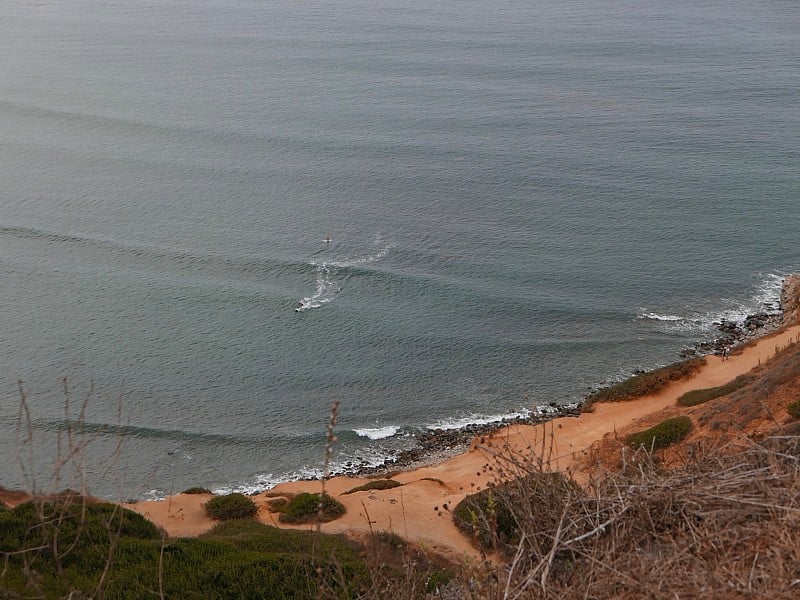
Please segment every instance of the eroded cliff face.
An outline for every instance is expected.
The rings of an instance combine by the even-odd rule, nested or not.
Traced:
[[[784,324],[789,325],[800,323],[800,274],[795,274],[786,277],[783,287],[781,297],[781,304],[784,316]]]

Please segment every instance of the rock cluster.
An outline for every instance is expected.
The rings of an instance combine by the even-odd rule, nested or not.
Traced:
[[[360,476],[382,474],[392,471],[402,470],[433,463],[467,450],[475,437],[490,434],[506,426],[514,424],[534,424],[544,422],[561,416],[579,416],[580,410],[577,404],[561,405],[550,403],[547,410],[534,413],[528,416],[509,418],[485,424],[473,424],[457,429],[435,429],[423,432],[417,437],[415,446],[402,451],[379,466],[361,467],[354,468],[349,474]]]
[[[781,296],[779,303],[768,303],[763,306],[763,311],[748,315],[743,322],[732,321],[724,319],[714,324],[720,335],[712,341],[705,341],[698,343],[695,347],[683,350],[680,354],[685,357],[693,356],[699,354],[721,354],[723,350],[728,349],[775,330],[785,325],[790,325],[800,322],[800,275],[790,275],[784,280]]]

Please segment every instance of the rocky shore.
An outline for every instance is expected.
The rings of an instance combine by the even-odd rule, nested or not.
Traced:
[[[749,315],[742,321],[736,321],[723,319],[713,324],[720,335],[711,341],[706,340],[680,352],[681,356],[688,357],[710,354],[722,354],[724,350],[729,350],[783,327],[795,324],[800,318],[800,275],[789,275],[784,280],[780,299],[776,302],[764,303],[761,311]]]
[[[535,407],[528,416],[509,418],[483,424],[473,424],[457,429],[435,429],[424,432],[417,437],[415,446],[402,451],[396,456],[377,466],[355,467],[340,474],[351,476],[378,476],[437,463],[467,450],[476,437],[488,435],[510,425],[533,425],[545,422],[559,417],[576,416],[580,415],[580,404],[576,403],[561,405],[551,403],[545,406]]]
[[[780,306],[769,304],[764,307],[765,311],[748,315],[742,322],[723,319],[713,324],[720,335],[710,341],[701,341],[693,347],[680,351],[681,356],[687,357],[710,354],[721,354],[725,349],[729,350],[777,329],[784,325],[784,316]]]

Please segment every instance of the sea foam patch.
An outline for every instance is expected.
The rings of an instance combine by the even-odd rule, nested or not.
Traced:
[[[635,319],[656,322],[666,331],[691,331],[702,332],[711,330],[724,321],[742,325],[748,316],[759,313],[776,314],[780,312],[780,297],[784,279],[783,275],[766,273],[747,298],[741,299],[722,298],[719,302],[719,307],[709,311],[682,314],[661,313],[646,309],[642,309],[640,313],[636,315]]]
[[[385,427],[355,429],[354,431],[358,436],[367,438],[371,440],[377,440],[389,438],[397,434],[400,430],[400,426],[390,425]]]
[[[426,426],[427,430],[453,430],[462,429],[473,426],[489,425],[495,423],[501,423],[505,421],[528,418],[532,414],[530,410],[525,409],[523,410],[508,413],[489,415],[472,414],[461,417],[457,417],[440,420]]]

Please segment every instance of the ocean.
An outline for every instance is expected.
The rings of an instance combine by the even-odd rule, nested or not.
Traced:
[[[432,427],[454,428],[577,401],[593,387],[679,359],[678,352],[717,335],[713,322],[775,308],[782,276],[800,269],[800,6],[794,1],[564,1],[208,0],[3,2],[0,30],[0,486],[86,486],[94,494],[119,499],[160,497],[198,484],[219,491],[261,491],[280,481],[321,474],[330,404],[340,402],[332,469],[382,463]],[[69,466],[55,482],[51,466],[70,441],[81,448],[78,479]]]

